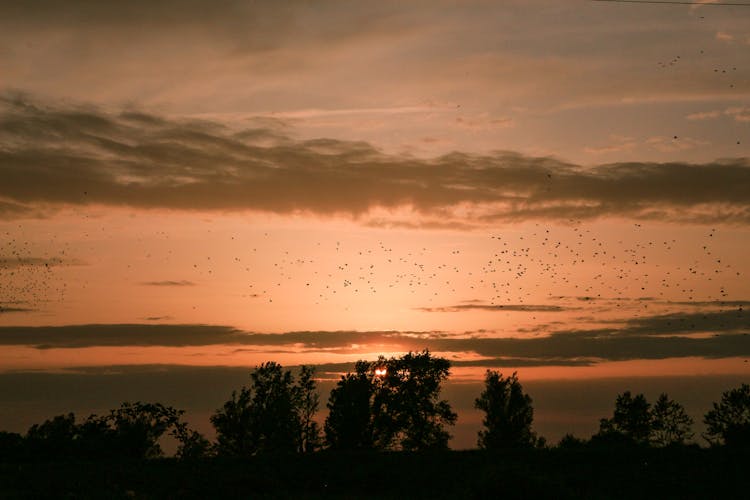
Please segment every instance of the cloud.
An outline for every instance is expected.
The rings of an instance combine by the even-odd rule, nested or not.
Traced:
[[[76,266],[85,265],[85,262],[79,259],[71,258],[57,258],[29,257],[0,257],[0,270],[9,269],[15,269],[23,267],[41,267],[70,266]]]
[[[695,121],[713,119],[720,117],[722,113],[716,109],[712,111],[700,112],[693,113],[686,116],[687,120]]]
[[[0,304],[0,314],[12,313],[21,312],[31,312],[37,310],[35,309],[15,306],[11,306]]]
[[[48,212],[63,207],[93,205],[125,206],[147,209],[165,208],[180,210],[251,211],[351,216],[366,222],[368,212],[408,211],[412,224],[421,219],[471,225],[532,219],[587,219],[608,216],[666,219],[681,222],[750,222],[750,162],[745,158],[702,164],[672,163],[620,163],[583,167],[552,158],[529,157],[511,152],[477,155],[458,152],[430,159],[384,154],[368,143],[325,139],[294,141],[275,130],[259,128],[238,131],[209,120],[179,120],[140,112],[108,113],[93,107],[42,105],[16,93],[0,99],[0,176],[0,199],[10,205]],[[697,141],[654,138],[653,147],[675,148],[696,147]],[[385,225],[380,218],[370,224]],[[262,145],[253,141],[262,136]]]
[[[195,286],[196,284],[190,281],[186,280],[165,280],[163,281],[157,281],[143,282],[140,284],[146,286],[169,287],[178,287]]]
[[[750,122],[750,107],[746,106],[739,106],[737,107],[730,107],[725,110],[725,114],[733,117],[737,122],[741,122],[745,123]]]
[[[497,362],[517,363],[521,360],[536,365],[563,363],[593,363],[604,360],[655,359],[679,357],[699,357],[714,358],[750,356],[750,316],[741,306],[721,311],[677,313],[629,319],[608,328],[555,331],[545,336],[525,337],[497,337],[487,333],[452,334],[443,332],[353,331],[305,331],[270,334],[244,332],[227,326],[138,324],[130,325],[90,325],[51,327],[0,327],[0,345],[28,345],[38,349],[132,346],[163,346],[178,347],[220,345],[234,345],[241,349],[253,347],[253,352],[322,352],[355,355],[375,350],[390,351],[420,350],[425,348],[444,353],[472,353]]]
[[[718,31],[715,36],[716,40],[726,43],[733,43],[735,39],[736,38],[732,35],[728,33],[722,31]]]
[[[477,310],[503,312],[559,312],[571,309],[559,306],[543,305],[508,304],[506,305],[483,304],[464,304],[442,307],[424,307],[416,309],[425,312],[460,312],[468,310]]]

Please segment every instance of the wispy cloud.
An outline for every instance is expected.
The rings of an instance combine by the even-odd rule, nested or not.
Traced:
[[[11,305],[7,305],[0,303],[0,314],[14,313],[21,312],[31,312],[36,310],[32,308]]]
[[[76,266],[85,265],[85,262],[79,259],[72,258],[52,257],[54,258],[38,257],[0,257],[0,270],[5,269],[14,269],[22,267],[44,267],[67,266]]]
[[[162,281],[155,281],[143,282],[140,284],[146,286],[167,287],[183,287],[196,286],[196,283],[186,280],[166,280]]]
[[[411,211],[411,223],[430,217],[473,226],[501,221],[605,217],[659,218],[684,222],[750,222],[750,164],[746,158],[702,164],[668,163],[616,163],[587,168],[550,158],[529,157],[507,151],[486,155],[455,153],[431,159],[383,154],[370,144],[326,139],[296,141],[280,135],[277,130],[255,129],[238,132],[212,121],[182,121],[141,113],[109,114],[94,108],[44,106],[19,95],[3,97],[0,133],[4,146],[0,151],[0,198],[9,205],[43,210],[93,204],[186,210],[248,210],[284,213],[342,214],[368,221],[367,214],[376,209]],[[652,147],[676,148],[697,147],[700,140],[655,138]],[[261,135],[266,139],[262,146],[247,138]]]
[[[82,348],[98,346],[159,346],[180,347],[218,345],[232,345],[271,355],[275,352],[322,352],[355,355],[373,350],[394,351],[419,350],[425,348],[446,353],[473,353],[487,360],[510,360],[514,363],[524,360],[531,364],[558,363],[593,363],[602,360],[654,359],[693,356],[711,358],[750,356],[750,316],[740,307],[725,310],[666,314],[625,320],[608,328],[567,330],[559,330],[545,336],[523,337],[499,337],[486,333],[450,334],[442,332],[354,331],[306,331],[275,334],[251,333],[224,326],[135,324],[131,325],[88,325],[57,327],[0,327],[0,345],[27,345],[39,349],[62,348]]]
[[[546,305],[502,304],[480,304],[472,303],[470,304],[460,304],[451,306],[437,307],[423,307],[416,309],[425,312],[460,312],[470,310],[477,310],[503,312],[559,312],[571,309],[562,306]]]

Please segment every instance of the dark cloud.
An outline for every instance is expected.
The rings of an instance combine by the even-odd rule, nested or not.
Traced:
[[[478,304],[472,303],[470,304],[464,304],[442,307],[424,307],[416,309],[425,312],[460,312],[468,310],[478,310],[504,312],[559,312],[571,309],[560,306],[546,305],[534,305],[512,304],[503,305],[487,304]]]
[[[87,325],[40,327],[0,327],[0,345],[29,345],[39,349],[56,348],[80,348],[96,346],[170,346],[177,347],[235,343],[242,333],[234,328],[222,326],[192,325],[113,324],[111,325]]]
[[[548,335],[528,338],[500,338],[484,333],[458,335],[441,332],[351,331],[304,331],[275,334],[249,333],[225,326],[136,324],[132,325],[90,325],[55,327],[0,327],[0,345],[28,345],[38,349],[61,348],[82,348],[96,346],[167,346],[180,347],[214,345],[256,346],[255,352],[320,352],[351,354],[371,352],[374,348],[386,351],[400,351],[428,349],[448,353],[472,352],[486,358],[476,364],[502,363],[498,366],[587,364],[604,360],[655,359],[678,357],[702,357],[713,358],[750,356],[750,326],[747,315],[739,309],[709,313],[689,313],[664,315],[632,319],[612,328],[600,329],[556,331]]]
[[[746,159],[719,161],[710,164],[654,163],[609,164],[586,168],[550,158],[536,158],[509,152],[482,155],[455,153],[431,159],[386,155],[367,143],[326,139],[296,141],[280,136],[277,129],[253,129],[238,133],[212,121],[182,121],[136,112],[112,114],[90,107],[56,107],[39,104],[19,94],[4,96],[0,121],[0,176],[0,200],[9,207],[29,207],[44,211],[55,207],[92,204],[190,210],[252,210],[282,213],[348,214],[368,223],[367,212],[373,208],[410,208],[426,218],[425,224],[489,224],[500,220],[593,218],[603,216],[621,216],[699,222],[750,223],[750,162]],[[452,213],[456,207],[473,206],[475,211],[469,219]],[[373,218],[369,224],[386,225],[382,218]],[[6,216],[27,213],[5,209]],[[263,136],[262,145],[254,140]]]
[[[36,309],[24,307],[4,305],[0,303],[0,314],[12,313],[25,312],[31,312],[36,311]]]
[[[169,287],[176,287],[195,286],[196,284],[190,281],[186,280],[166,280],[162,281],[156,281],[144,282],[140,284],[146,286]]]
[[[86,263],[79,259],[56,257],[52,258],[40,257],[0,257],[0,270],[9,269],[15,269],[23,267],[44,267],[84,265]]]

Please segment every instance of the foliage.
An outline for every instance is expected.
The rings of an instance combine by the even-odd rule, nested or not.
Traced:
[[[662,393],[653,408],[643,394],[632,395],[630,391],[617,395],[613,417],[609,419],[601,419],[599,433],[592,438],[595,443],[612,445],[623,444],[655,445],[661,447],[673,445],[682,445],[694,435],[691,429],[693,421],[687,414],[682,405],[670,399],[666,393]]]
[[[742,384],[741,386],[723,393],[720,403],[713,402],[713,409],[706,413],[704,420],[707,430],[703,437],[713,445],[724,443],[729,446],[750,448],[750,385]]]
[[[557,445],[557,448],[562,449],[581,449],[585,447],[587,443],[582,439],[577,437],[570,433],[566,433],[560,440]]]
[[[533,410],[531,397],[525,394],[515,372],[509,377],[504,377],[497,371],[487,370],[485,377],[485,389],[475,401],[474,407],[485,412],[483,420],[484,429],[478,432],[478,444],[480,448],[487,449],[526,448],[535,446],[537,442],[536,434],[531,430],[533,419]]]
[[[324,426],[326,443],[330,449],[339,450],[361,450],[373,448],[373,427],[371,411],[371,400],[374,390],[374,386],[368,374],[370,363],[363,361],[357,361],[354,374],[350,373],[342,376],[336,386],[331,392],[327,406],[329,413]]]
[[[196,443],[207,442],[199,433],[189,430],[180,418],[184,412],[159,403],[125,402],[117,409],[113,409],[106,416],[91,415],[81,423],[76,423],[75,414],[58,415],[40,424],[33,425],[28,431],[24,439],[27,452],[32,456],[51,458],[74,457],[132,459],[156,458],[164,456],[158,440],[167,433],[181,441],[180,450],[191,445],[190,455],[195,457],[198,452]],[[178,456],[186,455],[184,451],[178,451]]]
[[[651,432],[650,441],[657,446],[682,445],[687,440],[692,438],[694,434],[691,429],[693,423],[693,419],[687,415],[683,406],[673,400],[670,400],[666,393],[662,393],[653,407],[651,411]]]
[[[297,385],[294,389],[295,393],[295,400],[297,404],[297,412],[300,425],[299,451],[308,453],[316,451],[321,445],[321,432],[318,423],[314,421],[314,417],[317,412],[319,404],[319,397],[314,376],[314,368],[302,365]]]
[[[236,456],[251,456],[259,453],[313,451],[319,442],[319,431],[317,425],[312,419],[317,410],[318,402],[312,368],[303,367],[298,384],[290,371],[284,371],[280,365],[274,362],[267,362],[256,368],[250,375],[251,383],[249,387],[243,386],[238,394],[235,390],[231,399],[210,418],[217,432],[217,452],[223,455]]]
[[[612,434],[621,436],[628,440],[638,444],[648,444],[651,436],[651,407],[643,394],[637,394],[634,398],[629,390],[621,394],[619,394],[616,399],[613,417],[609,419],[604,418],[600,420],[600,427],[599,434],[605,436],[612,435]]]
[[[17,433],[2,431],[0,431],[0,461],[12,459],[18,457],[22,454],[24,443],[23,436]]]
[[[419,353],[409,353],[399,358],[387,359],[381,356],[376,362],[359,361],[356,365],[354,374],[344,375],[332,391],[327,405],[330,411],[325,427],[327,444],[334,449],[392,449],[417,450],[446,449],[450,435],[445,429],[445,425],[453,425],[457,417],[446,400],[439,399],[442,384],[449,375],[450,363],[446,359],[433,357],[427,349]]]

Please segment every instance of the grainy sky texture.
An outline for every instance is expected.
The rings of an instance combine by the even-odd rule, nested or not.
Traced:
[[[29,384],[29,392],[9,394],[0,424],[22,430],[46,411],[86,410],[108,404],[96,387],[120,387],[111,394],[138,399],[122,387],[139,387],[168,402],[173,396],[203,418],[234,388],[227,381],[262,361],[318,364],[321,379],[334,380],[356,360],[428,348],[454,362],[452,394],[463,418],[454,446],[473,446],[478,420],[470,408],[485,368],[513,371],[540,388],[538,425],[554,439],[569,431],[590,433],[619,390],[699,387],[690,397],[696,416],[734,382],[750,377],[750,263],[750,7],[574,1],[435,2],[260,2],[160,0],[117,2],[31,0],[0,5],[0,385]],[[202,374],[214,381],[215,398],[185,401],[176,395]],[[576,394],[587,383],[599,388],[574,408],[553,402],[554,383]],[[67,387],[71,376],[86,380],[88,390],[42,404],[44,388]]]

